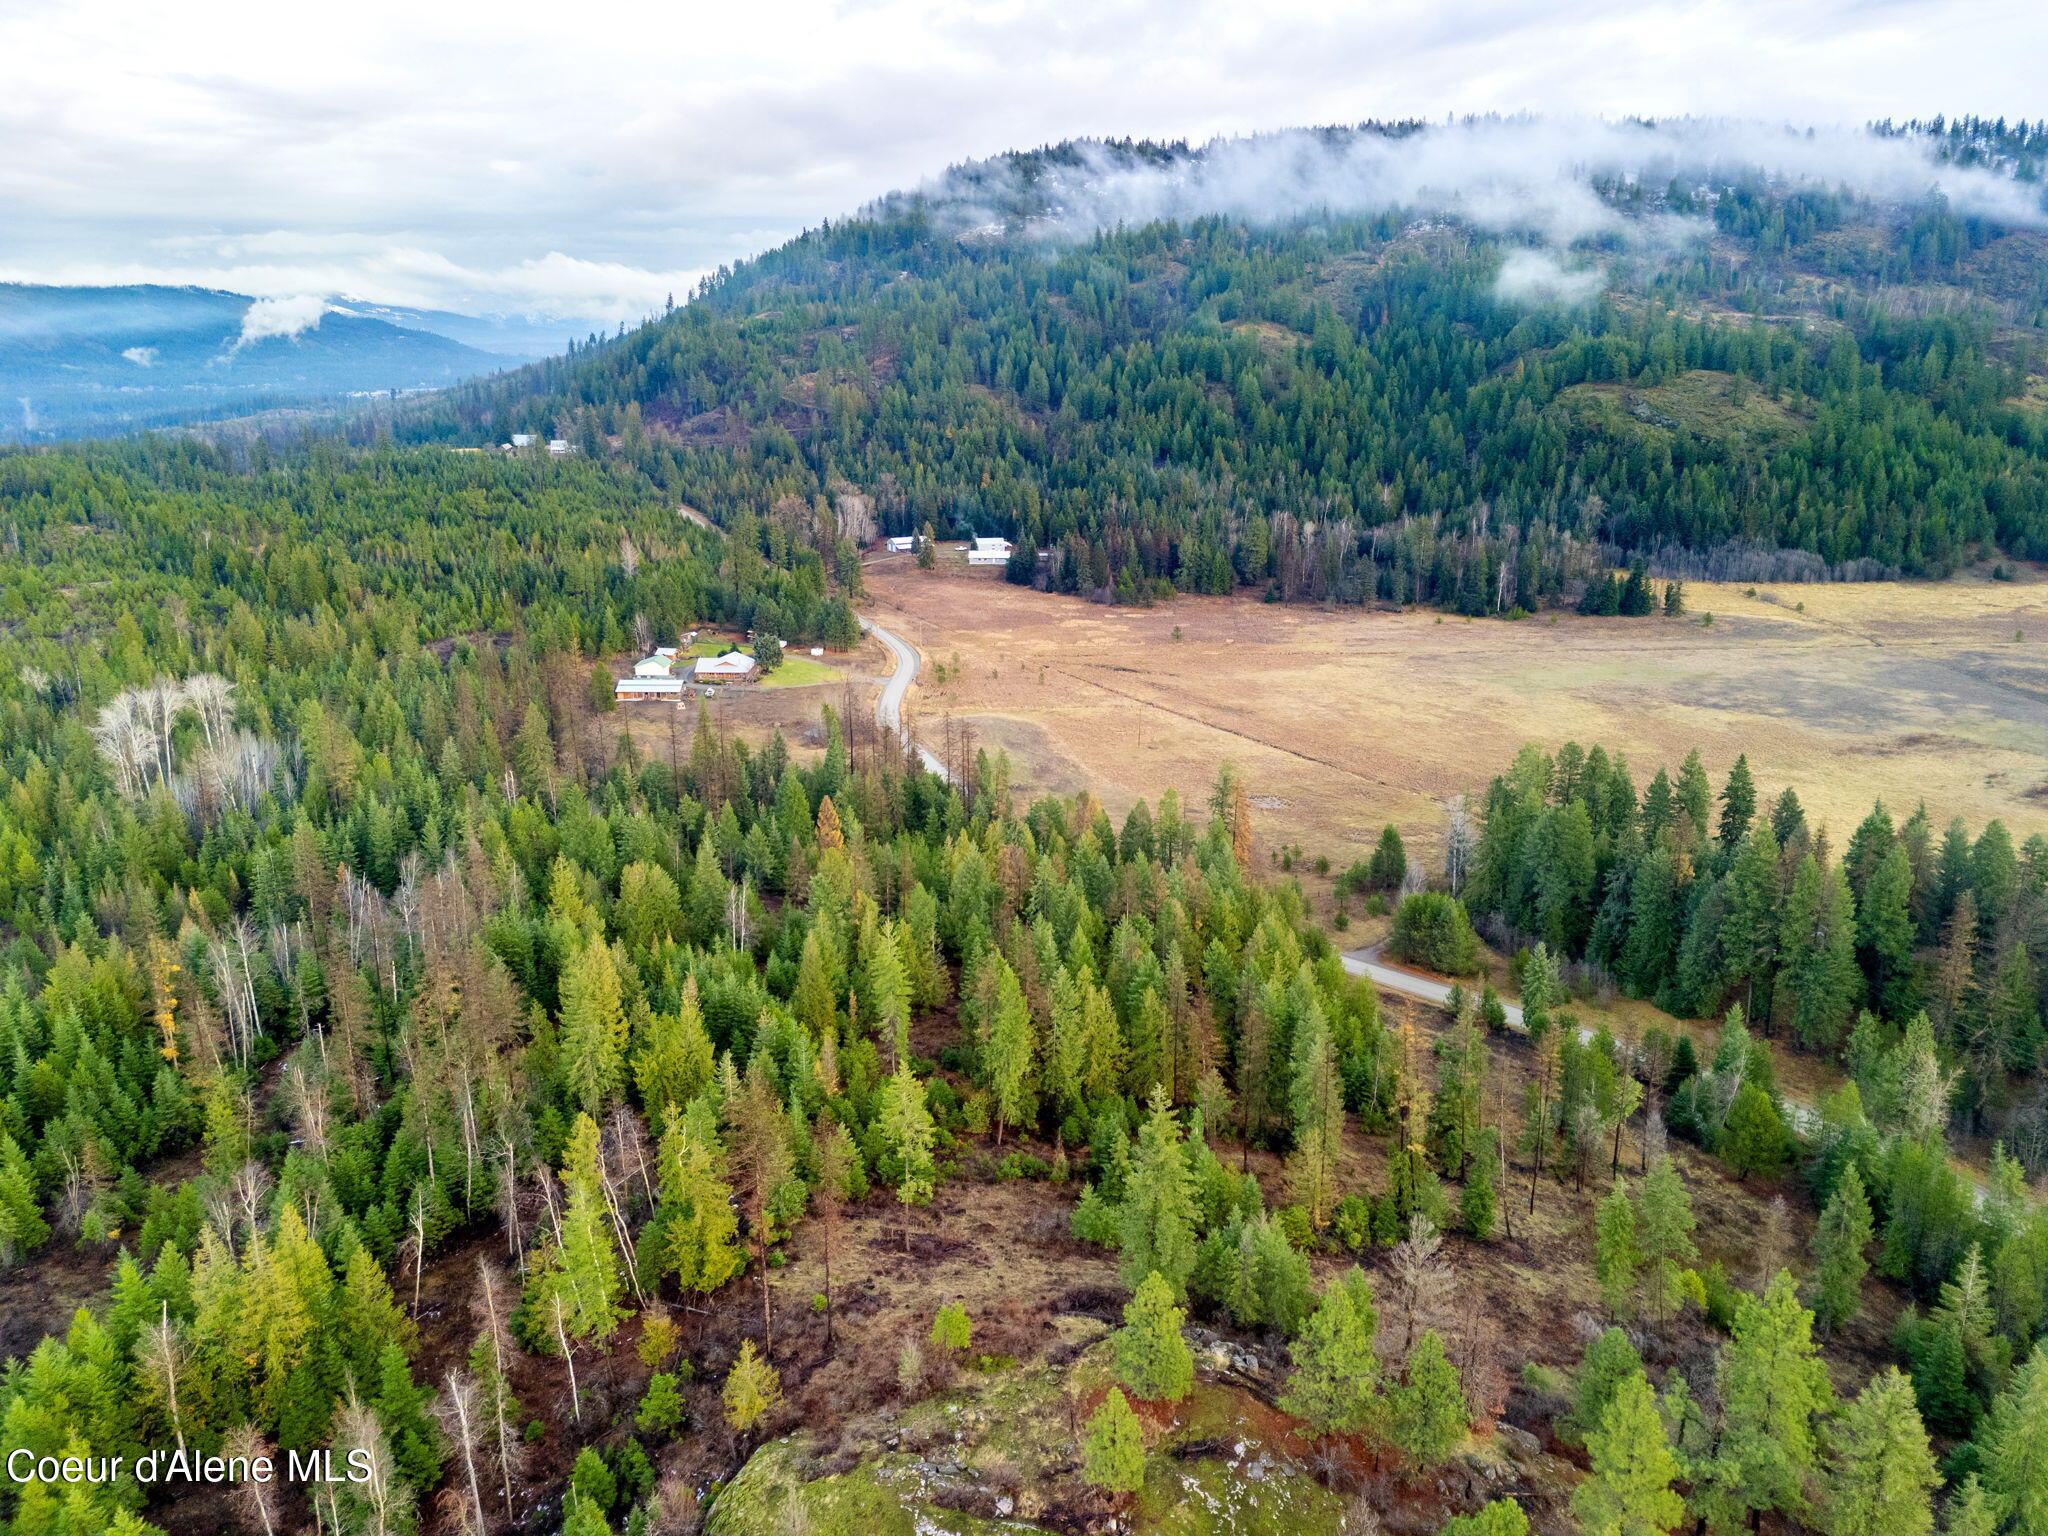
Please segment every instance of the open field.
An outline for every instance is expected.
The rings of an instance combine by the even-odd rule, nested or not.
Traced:
[[[1639,785],[1697,745],[1716,779],[1745,751],[1766,794],[1795,786],[1813,816],[1843,838],[1878,797],[1902,811],[1924,798],[1938,818],[2005,819],[2019,836],[2048,827],[2048,580],[1770,587],[1689,586],[1686,618],[1601,619],[1562,614],[1512,624],[1417,612],[1326,611],[1233,598],[1185,598],[1150,609],[1113,608],[1011,587],[994,570],[921,572],[906,560],[870,570],[873,616],[925,652],[911,711],[930,740],[948,712],[971,724],[984,744],[1009,750],[1025,793],[1093,785],[1114,814],[1171,786],[1198,797],[1227,758],[1249,777],[1263,846],[1295,843],[1341,867],[1366,853],[1388,820],[1424,851],[1438,842],[1448,795],[1479,792],[1524,741],[1600,743],[1627,753]]]

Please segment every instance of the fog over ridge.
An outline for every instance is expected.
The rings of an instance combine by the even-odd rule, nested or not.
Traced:
[[[1843,190],[1877,203],[1907,205],[1938,195],[1958,212],[2021,225],[2048,226],[2040,188],[1994,169],[1943,162],[1923,138],[1844,128],[1807,128],[1728,119],[1622,120],[1527,116],[1480,118],[1400,129],[1301,129],[1225,139],[1148,156],[1101,140],[1074,143],[1042,158],[1008,156],[954,167],[909,194],[961,228],[1017,222],[1012,213],[1021,197],[1040,206],[1023,224],[1041,236],[1076,239],[1111,227],[1217,216],[1258,223],[1288,221],[1321,212],[1362,216],[1398,209],[1452,216],[1489,230],[1527,234],[1558,246],[1601,235],[1639,244],[1660,238],[1660,221],[1700,222],[1668,213],[1646,218],[1624,214],[1595,191],[1594,180],[1636,182],[1657,192],[1673,180],[1695,187],[1758,175],[1772,184]]]

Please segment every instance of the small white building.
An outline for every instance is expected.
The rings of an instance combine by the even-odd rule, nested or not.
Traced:
[[[560,456],[569,454],[572,450],[572,445],[565,439],[551,439],[547,445],[547,450],[550,455]]]
[[[517,449],[529,448],[535,441],[535,435],[530,433],[512,433],[510,440],[510,447]]]
[[[674,652],[658,650],[652,654],[635,662],[633,670],[636,678],[667,678],[671,676],[674,664]]]
[[[714,658],[708,657],[696,659],[693,676],[698,682],[718,684],[749,681],[756,675],[758,668],[755,658],[735,650]]]
[[[891,553],[911,552],[919,547],[922,539],[919,535],[890,536],[886,542],[887,550]]]
[[[636,702],[661,699],[681,699],[686,687],[685,680],[663,676],[654,677],[642,676],[617,679],[615,683],[615,702]]]
[[[1000,538],[974,538],[970,546],[967,557],[969,565],[1001,565],[1007,562],[1013,547],[1010,541]]]

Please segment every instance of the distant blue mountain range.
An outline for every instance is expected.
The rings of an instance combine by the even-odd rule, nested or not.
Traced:
[[[292,405],[323,404],[353,396],[435,388],[561,351],[570,335],[588,328],[573,321],[556,326],[334,300],[263,301],[224,291],[166,286],[76,287],[0,284],[0,441],[32,441],[129,430]]]

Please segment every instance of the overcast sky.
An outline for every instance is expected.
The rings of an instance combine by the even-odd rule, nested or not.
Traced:
[[[1833,124],[1947,111],[2048,118],[2048,4],[2030,0],[1382,0],[1346,5],[1295,0],[669,0],[665,1],[378,0],[292,7],[270,0],[0,0],[0,281],[194,282],[268,295],[349,293],[384,302],[541,316],[636,318],[710,269],[965,159],[1081,134],[1194,137],[1371,117],[1500,111],[1738,115]]]

